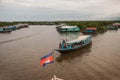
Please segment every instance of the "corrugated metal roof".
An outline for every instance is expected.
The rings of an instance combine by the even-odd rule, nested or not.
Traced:
[[[68,43],[72,43],[79,42],[86,39],[87,38],[91,36],[89,35],[84,35],[80,36],[76,39],[69,41],[65,42]]]
[[[79,28],[76,26],[63,26],[60,28]]]
[[[88,27],[90,28],[86,28],[86,30],[97,30],[97,28],[93,27]]]

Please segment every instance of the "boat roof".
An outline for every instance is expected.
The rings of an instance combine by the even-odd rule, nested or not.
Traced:
[[[89,35],[84,35],[80,36],[76,39],[70,41],[66,41],[66,43],[72,43],[79,42],[86,39],[87,38],[91,36]]]
[[[63,26],[60,28],[77,28],[77,26]]]
[[[86,28],[86,30],[97,30],[97,28],[93,27],[90,27]]]
[[[119,26],[120,24],[120,23],[115,23],[111,25],[115,26]]]
[[[3,27],[0,27],[1,28],[10,28],[7,26]]]

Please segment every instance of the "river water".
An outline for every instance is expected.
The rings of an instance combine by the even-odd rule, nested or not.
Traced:
[[[0,80],[50,80],[53,76],[54,75],[65,80],[120,80],[120,42],[120,30],[114,31],[108,31],[102,34],[99,34],[95,36],[93,36],[92,41],[92,45],[86,47],[78,51],[63,55],[56,51],[54,51],[54,56],[55,62],[52,64],[50,64],[45,67],[41,67],[40,64],[40,58],[54,50],[56,48],[58,48],[59,42],[63,40],[61,39],[66,39],[66,34],[62,32],[62,34],[57,32],[55,26],[42,25],[30,25],[29,28],[26,28],[18,30],[13,31],[10,33],[0,34]],[[67,38],[68,40],[76,38],[80,35],[82,35],[82,34],[78,32],[76,33],[67,33]]]

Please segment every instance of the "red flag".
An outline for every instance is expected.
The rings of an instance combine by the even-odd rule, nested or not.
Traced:
[[[52,51],[51,53],[41,58],[40,65],[44,67],[45,67],[45,65],[49,64],[54,62],[54,57],[53,59]]]

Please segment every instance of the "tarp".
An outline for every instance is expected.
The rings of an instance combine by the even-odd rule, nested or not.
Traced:
[[[90,28],[86,28],[86,30],[97,30],[97,28],[93,27],[88,27]]]

